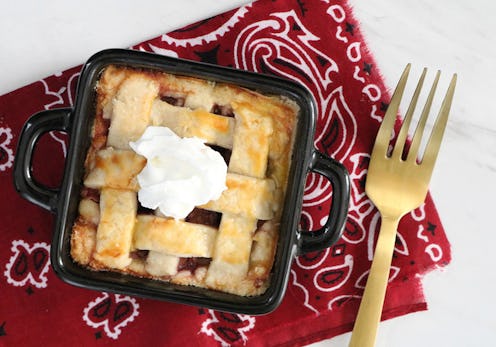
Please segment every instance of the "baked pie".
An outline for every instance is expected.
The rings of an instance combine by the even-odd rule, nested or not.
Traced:
[[[261,295],[268,286],[276,248],[298,114],[298,105],[283,97],[263,95],[237,86],[157,71],[114,65],[104,68],[96,87],[96,104],[90,144],[85,161],[85,173],[78,214],[71,233],[71,255],[75,262],[96,271],[115,271],[177,284],[197,286],[245,296]],[[150,126],[168,128],[181,138],[198,137],[211,148],[221,154],[227,166],[225,189],[219,198],[196,207],[184,218],[172,218],[142,205],[138,198],[140,184],[137,177],[147,164],[147,159],[134,151],[129,144],[138,140]]]

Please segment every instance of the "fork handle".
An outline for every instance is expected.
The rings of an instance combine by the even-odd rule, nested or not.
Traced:
[[[366,285],[350,340],[349,347],[373,347],[375,344],[377,330],[381,317],[385,294],[389,278],[390,268],[395,245],[396,235],[399,218],[383,217],[381,223],[379,235]]]

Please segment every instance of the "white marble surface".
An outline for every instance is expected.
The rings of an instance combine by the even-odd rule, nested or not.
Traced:
[[[394,86],[405,62],[412,62],[416,68],[424,66],[443,70],[445,81],[449,73],[458,72],[459,76],[451,117],[431,185],[431,190],[452,245],[453,261],[447,268],[427,275],[424,280],[425,291],[430,310],[394,319],[381,324],[377,346],[492,346],[496,344],[496,299],[496,263],[493,251],[496,240],[496,232],[490,223],[495,204],[496,188],[496,116],[493,104],[496,91],[496,41],[495,2],[489,0],[437,1],[365,1],[351,0],[357,18],[388,85]],[[246,2],[241,0],[183,0],[179,2],[151,0],[146,2],[97,0],[86,0],[83,7],[80,3],[59,0],[44,1],[26,0],[20,2],[0,1],[0,95],[27,83],[81,63],[94,52],[108,47],[125,47]],[[320,343],[314,346],[346,346],[350,334],[346,334]]]

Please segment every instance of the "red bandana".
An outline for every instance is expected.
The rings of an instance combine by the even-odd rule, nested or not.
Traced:
[[[2,222],[0,236],[0,345],[18,346],[39,345],[93,345],[124,346],[162,345],[173,346],[198,345],[299,345],[313,342],[351,330],[370,265],[380,218],[377,211],[364,193],[364,184],[370,151],[389,98],[377,64],[365,44],[357,22],[346,2],[281,0],[277,1],[261,0],[250,5],[197,23],[135,46],[136,49],[289,77],[307,86],[316,98],[319,112],[315,144],[318,149],[344,163],[351,175],[352,189],[350,212],[344,235],[335,245],[324,251],[305,255],[296,259],[292,268],[288,290],[282,305],[272,314],[258,317],[224,313],[198,308],[76,288],[60,281],[49,266],[49,257],[53,216],[19,197],[12,184],[12,165],[20,129],[29,116],[41,110],[72,105],[79,67],[46,78],[0,97],[0,178]],[[445,266],[451,259],[449,244],[432,200],[429,195],[424,205],[403,218],[399,228],[383,319],[427,309],[420,282],[422,275],[433,268]],[[53,131],[40,140],[34,162],[34,170],[37,180],[56,187],[60,180],[66,148],[66,135]],[[302,223],[305,229],[316,229],[324,222],[331,189],[327,181],[316,175],[310,175],[306,185]]]

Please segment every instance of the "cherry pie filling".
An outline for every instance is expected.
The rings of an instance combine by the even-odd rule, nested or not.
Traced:
[[[262,294],[269,285],[291,156],[291,151],[298,110],[293,103],[283,98],[267,96],[231,85],[219,84],[204,80],[127,67],[110,66],[103,72],[96,88],[97,103],[90,147],[85,162],[86,173],[84,179],[78,217],[74,224],[71,240],[71,255],[77,263],[97,271],[115,271],[185,285],[193,285],[248,296]],[[210,148],[220,153],[228,166],[227,189],[219,199],[194,208],[183,221],[167,217],[159,212],[142,206],[136,196],[140,187],[135,177],[143,168],[147,160],[130,150],[128,143],[137,139],[148,125],[168,127],[181,137],[201,137]]]

